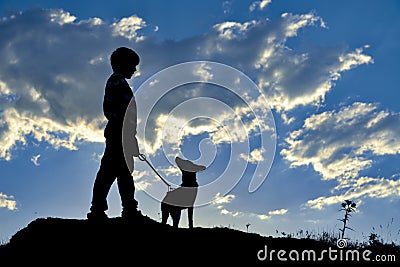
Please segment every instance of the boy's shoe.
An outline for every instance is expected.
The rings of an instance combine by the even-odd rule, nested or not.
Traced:
[[[139,210],[135,209],[130,209],[128,210],[122,210],[121,215],[122,218],[128,220],[138,220],[142,218],[143,216],[141,212]]]
[[[90,221],[104,221],[108,219],[108,217],[104,211],[98,212],[94,212],[92,211],[87,214],[87,219]]]

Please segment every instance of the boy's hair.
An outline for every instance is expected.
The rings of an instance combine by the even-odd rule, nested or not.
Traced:
[[[119,47],[112,53],[110,58],[111,66],[114,72],[125,72],[126,70],[138,65],[140,61],[140,59],[137,53],[131,49],[126,47]]]

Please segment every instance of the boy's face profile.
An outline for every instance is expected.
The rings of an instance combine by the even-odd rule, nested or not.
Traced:
[[[137,68],[136,69],[137,65],[133,65],[129,68],[127,68],[126,72],[124,74],[124,78],[129,79],[131,79],[134,73],[136,72]]]

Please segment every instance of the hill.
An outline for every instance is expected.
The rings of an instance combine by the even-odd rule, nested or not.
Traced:
[[[184,228],[175,229],[169,225],[163,225],[146,216],[139,216],[135,221],[126,221],[118,217],[110,219],[102,223],[94,223],[82,219],[40,218],[33,221],[14,235],[7,244],[0,246],[0,263],[5,264],[30,264],[46,266],[64,265],[103,264],[110,263],[114,264],[155,266],[159,264],[175,266],[204,265],[213,266],[243,263],[247,266],[274,266],[282,264],[316,266],[321,264],[330,265],[344,263],[347,250],[338,248],[323,242],[311,239],[281,238],[266,237],[255,233],[248,233],[228,228],[208,228],[196,227],[192,229]],[[346,259],[353,265],[360,262],[364,266],[369,263],[362,258],[362,251],[357,249],[360,259]],[[399,249],[391,251],[386,251],[386,255],[393,253],[400,260]],[[373,260],[377,252],[372,251],[368,258]]]

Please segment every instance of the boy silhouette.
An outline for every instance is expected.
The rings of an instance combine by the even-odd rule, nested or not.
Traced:
[[[104,136],[106,140],[105,150],[101,160],[101,163],[94,182],[90,211],[87,215],[88,220],[103,220],[109,218],[105,212],[108,208],[107,202],[107,198],[110,188],[116,179],[122,206],[121,218],[132,219],[136,217],[140,214],[137,208],[138,202],[134,199],[135,189],[132,175],[133,167],[133,157],[139,157],[139,152],[138,143],[136,137],[136,126],[137,122],[136,113],[136,103],[130,104],[133,108],[134,118],[130,120],[130,130],[132,130],[129,134],[130,154],[131,156],[127,163],[125,159],[122,140],[123,132],[122,133],[124,119],[129,103],[135,100],[133,93],[126,79],[131,79],[140,61],[138,54],[130,48],[124,47],[119,47],[111,54],[110,61],[113,72],[106,82],[105,91],[103,102],[103,112],[108,121],[104,131]],[[127,136],[125,132],[124,139]]]

